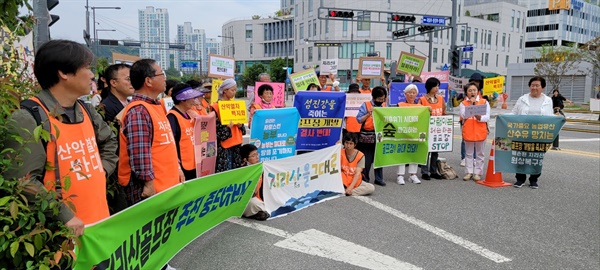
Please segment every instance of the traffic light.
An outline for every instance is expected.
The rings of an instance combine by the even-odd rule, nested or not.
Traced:
[[[418,26],[418,31],[420,32],[424,32],[429,31],[434,29],[434,27],[432,26],[420,26],[419,28]]]
[[[451,52],[451,65],[453,70],[456,70],[460,68],[460,54],[459,50],[455,50]]]
[[[409,22],[415,22],[416,19],[415,16],[401,15],[396,14],[392,14],[391,19],[393,20],[391,21]]]
[[[47,0],[47,10],[49,11],[51,10],[59,4],[59,0]],[[48,23],[49,28],[61,18],[57,15],[50,14],[50,19]]]
[[[392,32],[393,38],[397,38],[408,35],[409,34],[409,30],[408,29],[404,29],[402,30],[397,30]]]
[[[352,72],[349,70],[347,70],[347,75],[346,73],[347,77],[347,80],[351,80],[351,78]]]
[[[329,17],[347,18],[353,18],[354,16],[354,12],[350,11],[344,11],[330,10],[329,13]]]

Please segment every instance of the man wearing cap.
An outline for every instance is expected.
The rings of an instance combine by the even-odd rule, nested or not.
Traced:
[[[175,141],[180,167],[184,174],[186,180],[196,179],[196,164],[195,160],[193,136],[194,134],[194,126],[193,119],[187,112],[192,109],[195,105],[199,103],[198,98],[204,96],[201,92],[184,83],[179,83],[172,89],[172,96],[174,103],[174,105],[167,115]]]
[[[133,205],[144,199],[169,188],[185,180],[184,174],[179,165],[177,157],[177,150],[168,120],[161,104],[157,99],[158,95],[164,91],[166,86],[165,73],[153,59],[142,59],[135,62],[130,69],[130,77],[131,83],[135,90],[131,101],[124,110],[120,139],[119,168],[118,166],[119,182],[124,188],[129,206]]]

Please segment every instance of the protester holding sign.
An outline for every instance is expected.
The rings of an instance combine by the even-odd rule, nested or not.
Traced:
[[[528,85],[530,89],[530,93],[522,96],[518,99],[512,111],[514,114],[521,115],[543,115],[552,116],[553,114],[552,99],[544,94],[543,91],[546,85],[546,81],[543,77],[535,76],[529,80]],[[516,183],[512,186],[519,188],[523,186],[527,176],[526,174],[516,173]],[[539,174],[531,174],[529,178],[531,188],[535,189],[539,188],[537,182],[541,173]]]
[[[437,78],[432,77],[426,81],[425,86],[427,93],[419,99],[419,104],[430,107],[431,116],[437,116],[446,115],[446,104],[444,101],[443,97],[437,94],[441,83]],[[422,179],[426,180],[430,180],[431,178],[438,179],[442,179],[442,176],[437,172],[437,168],[438,152],[430,152],[429,164],[421,166]]]
[[[194,127],[193,118],[186,112],[190,110],[198,103],[198,97],[202,97],[202,93],[192,88],[190,85],[181,83],[175,86],[172,91],[172,97],[175,105],[171,109],[167,115],[175,141],[180,166],[183,171],[186,180],[194,179],[197,177],[196,172],[196,163],[194,151],[193,133]]]
[[[343,136],[343,143],[344,147],[341,151],[341,164],[342,178],[346,195],[362,196],[371,194],[374,190],[374,185],[362,181],[362,173],[365,163],[364,154],[355,148],[359,139],[356,134],[350,133]]]
[[[216,122],[217,128],[217,141],[218,145],[217,152],[217,162],[215,170],[216,173],[239,168],[243,162],[239,152],[243,140],[242,136],[245,135],[246,131],[244,124],[234,124],[231,121],[228,125],[224,125],[220,120],[221,117],[218,103],[213,103],[211,106],[212,110],[216,112],[217,116]],[[234,99],[237,89],[237,85],[235,79],[228,79],[223,81],[218,90],[220,101],[230,101]]]
[[[251,199],[246,207],[242,216],[244,217],[251,218],[258,220],[263,221],[269,218],[270,216],[265,207],[263,199],[263,179],[262,174]],[[247,166],[259,163],[260,162],[260,158],[257,147],[252,144],[244,144],[240,149],[240,154],[243,160],[243,166]]]
[[[420,184],[421,182],[416,174],[418,169],[418,164],[414,163],[411,163],[407,165],[400,165],[399,164],[397,176],[397,183],[401,185],[405,185],[404,176],[406,171],[406,167],[408,166],[408,171],[411,176],[410,176],[409,180],[416,184]],[[416,98],[418,91],[416,84],[409,84],[404,90],[405,97],[407,101],[398,103],[398,107],[423,106],[420,104],[416,103]]]
[[[386,102],[387,92],[385,88],[381,86],[378,86],[372,89],[372,101],[363,103],[360,108],[356,118],[359,123],[361,123],[361,127],[359,141],[357,148],[360,151],[365,154],[365,169],[362,174],[363,178],[366,182],[370,181],[369,175],[371,167],[373,163],[375,154],[375,136],[373,118],[373,107],[386,107]],[[383,168],[374,168],[375,184],[382,186],[386,185],[383,178]]]
[[[490,108],[489,103],[478,95],[478,88],[476,84],[472,82],[466,85],[466,97],[460,105],[460,113],[462,124],[462,130],[463,140],[465,141],[466,159],[466,174],[463,179],[463,180],[467,181],[472,179],[476,181],[481,180],[481,175],[483,174],[484,160],[484,153],[485,141],[489,132],[487,124],[490,117]],[[473,116],[469,116],[465,114],[466,108],[470,106],[480,106],[485,104],[486,110],[484,115],[477,114]]]
[[[260,100],[256,102],[254,102],[250,108],[249,127],[251,126],[252,118],[256,110],[263,109],[270,109],[275,108],[274,104],[271,103],[271,102],[273,98],[273,93],[274,91],[271,85],[267,84],[262,84],[258,89],[258,95]]]
[[[320,91],[335,91],[339,92],[340,90],[338,81],[335,81],[335,76],[336,75],[332,74],[327,75],[318,73],[317,74],[321,89]],[[330,85],[327,84],[329,78],[332,84]]]
[[[344,124],[343,135],[344,137],[347,132],[359,134],[361,128],[361,124],[357,121],[356,117],[354,117],[346,116],[345,119]],[[349,90],[345,93],[350,94],[360,94],[359,87],[359,85],[355,83],[349,85]],[[347,98],[347,105],[348,103],[348,96]]]
[[[359,76],[357,76],[357,81],[361,82],[362,85],[360,89],[360,93],[365,94],[371,94],[372,91],[370,87],[371,82],[371,78],[362,78]],[[385,79],[383,76],[379,79],[381,79],[381,84],[385,86]]]

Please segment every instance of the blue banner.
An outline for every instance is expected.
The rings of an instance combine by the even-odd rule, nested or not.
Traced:
[[[496,118],[495,139],[495,155],[494,170],[498,172],[506,172],[528,174],[540,174],[542,169],[544,155],[549,148],[561,129],[565,122],[565,118],[561,116],[510,115],[500,115]]]
[[[340,139],[341,135],[342,122],[344,116],[346,95],[342,92],[328,92],[300,91],[295,95],[294,104],[300,114],[300,122],[298,130],[298,138],[296,146],[296,150],[317,150],[332,146]]]
[[[256,110],[252,121],[250,141],[257,147],[260,155],[260,161],[275,160],[295,155],[298,127],[300,116],[296,108],[283,108],[277,109]]]
[[[404,83],[392,82],[390,87],[389,100],[389,104],[394,106],[401,102],[407,101],[404,95],[404,90],[409,83]],[[448,102],[448,83],[442,82],[439,88],[438,95],[443,96],[446,103]],[[420,97],[425,95],[426,93],[425,83],[414,83],[418,89],[418,93],[416,98],[417,102]]]

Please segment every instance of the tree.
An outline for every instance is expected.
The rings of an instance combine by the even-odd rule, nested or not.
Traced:
[[[253,15],[252,18],[252,20],[257,20],[261,18],[261,16],[259,15]]]
[[[172,79],[177,80],[181,78],[181,75],[179,71],[173,67],[171,67],[165,71],[167,78],[168,79]]]
[[[245,90],[247,86],[251,85],[253,86],[257,80],[259,74],[267,72],[267,70],[266,66],[260,63],[252,65],[246,68],[243,74],[245,74],[244,75],[241,81],[241,85]]]
[[[534,68],[534,73],[545,78],[551,90],[551,92],[558,89],[564,80],[572,80],[572,75],[582,74],[582,71],[578,69],[581,61],[581,55],[575,48],[544,45],[537,50],[540,54],[540,60]]]
[[[593,70],[592,72],[596,72],[600,71],[600,37],[597,37],[593,39],[584,44],[580,47],[580,51],[582,58],[583,61],[589,62],[592,66]]]
[[[286,59],[284,58],[278,57],[270,62],[270,72],[271,80],[274,82],[284,82],[287,76],[287,71],[285,70],[286,64]],[[287,65],[291,65],[293,60],[289,59],[288,60]]]

